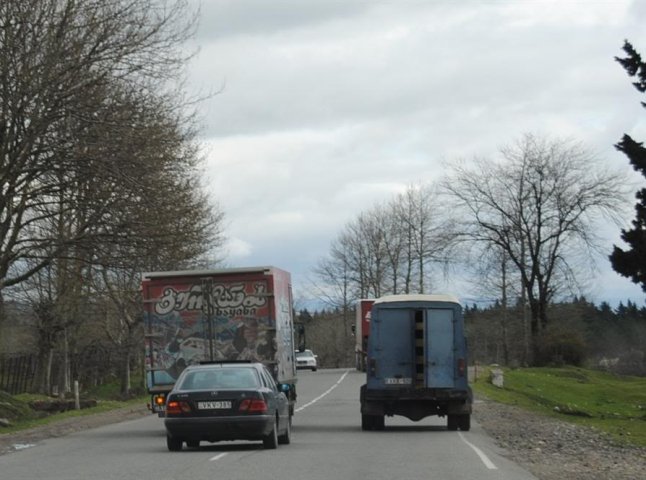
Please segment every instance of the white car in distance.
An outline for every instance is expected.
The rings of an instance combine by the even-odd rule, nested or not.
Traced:
[[[318,367],[317,355],[313,354],[312,350],[308,349],[303,350],[295,352],[296,358],[296,365],[297,369],[309,369],[313,371],[316,371]]]

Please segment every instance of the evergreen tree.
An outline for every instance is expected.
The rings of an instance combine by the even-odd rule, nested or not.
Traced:
[[[613,269],[621,275],[628,278],[633,282],[640,285],[646,293],[646,188],[642,188],[635,194],[638,201],[635,206],[636,216],[632,223],[632,229],[622,229],[621,238],[629,246],[627,250],[614,246],[610,259]],[[646,92],[646,64],[642,60],[640,55],[629,42],[625,41],[623,49],[628,55],[624,58],[615,57],[631,78],[637,76],[637,81],[632,84],[642,93]],[[646,177],[646,149],[641,142],[637,142],[625,133],[622,140],[614,146],[626,155],[634,169]],[[641,102],[642,106],[646,107],[646,102]]]

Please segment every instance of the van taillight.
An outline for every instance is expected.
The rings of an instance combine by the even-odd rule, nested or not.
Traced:
[[[462,377],[465,376],[465,372],[466,364],[464,359],[463,358],[459,358],[457,364],[458,375]]]
[[[267,413],[268,409],[266,402],[262,399],[245,399],[240,403],[239,410],[240,412],[255,413]]]
[[[369,372],[370,376],[376,376],[377,372],[376,358],[370,358],[368,364]]]

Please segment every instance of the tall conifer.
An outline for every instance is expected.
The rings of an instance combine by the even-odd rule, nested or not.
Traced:
[[[613,269],[621,275],[630,279],[641,286],[646,293],[646,188],[642,188],[636,194],[637,202],[635,206],[636,216],[632,223],[632,229],[621,229],[621,239],[630,247],[625,250],[615,245],[610,258]],[[623,49],[627,56],[623,58],[615,57],[630,76],[637,78],[633,84],[637,90],[643,93],[646,92],[646,65],[639,54],[628,41],[625,41]],[[621,141],[614,146],[626,155],[634,169],[646,177],[646,149],[641,142],[635,141],[625,133]],[[646,107],[646,102],[641,102],[642,106]]]

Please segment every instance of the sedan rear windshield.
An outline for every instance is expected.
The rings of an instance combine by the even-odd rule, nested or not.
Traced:
[[[250,368],[216,368],[218,369],[199,370],[187,373],[183,379],[180,388],[182,390],[194,390],[228,388],[256,388],[260,386],[258,377],[254,369]]]

